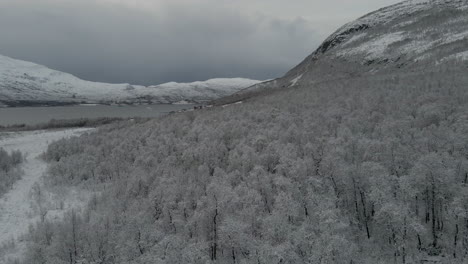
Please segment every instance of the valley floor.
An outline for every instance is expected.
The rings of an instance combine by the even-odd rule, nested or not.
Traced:
[[[5,244],[14,242],[17,246],[15,251],[21,250],[24,245],[18,244],[18,239],[27,231],[30,225],[40,219],[40,214],[34,210],[34,203],[36,202],[31,194],[33,188],[37,188],[47,168],[47,163],[39,157],[46,150],[49,143],[62,138],[67,138],[74,135],[78,135],[88,130],[82,128],[80,129],[73,129],[54,131],[36,131],[13,133],[6,133],[0,134],[0,146],[8,151],[19,150],[26,155],[26,160],[22,166],[24,173],[21,180],[17,181],[9,192],[0,198],[0,246],[4,246]]]

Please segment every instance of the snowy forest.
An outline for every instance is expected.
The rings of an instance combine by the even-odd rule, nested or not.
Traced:
[[[86,208],[72,210],[61,219],[52,220],[45,217],[23,238],[29,242],[26,258],[11,263],[95,264],[120,263],[341,263],[346,264],[369,263],[419,263],[435,259],[441,263],[468,263],[468,88],[467,62],[455,61],[428,68],[424,71],[370,75],[281,90],[237,104],[174,114],[137,124],[126,121],[106,126],[85,135],[52,143],[42,157],[50,163],[45,187],[73,187],[92,193]]]
[[[21,176],[21,170],[19,165],[22,163],[24,158],[22,153],[18,151],[14,151],[10,153],[0,147],[0,199],[3,194],[7,192],[12,186]]]

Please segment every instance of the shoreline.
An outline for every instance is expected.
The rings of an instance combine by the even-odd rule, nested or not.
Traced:
[[[207,102],[193,102],[185,100],[174,102],[111,102],[88,102],[84,101],[76,102],[50,101],[37,100],[37,101],[24,100],[8,101],[4,101],[0,100],[0,109],[5,108],[41,107],[48,107],[85,106],[129,106],[162,105],[202,105]]]

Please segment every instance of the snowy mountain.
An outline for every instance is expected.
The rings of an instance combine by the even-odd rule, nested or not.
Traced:
[[[31,104],[38,104],[89,103],[174,103],[182,101],[195,102],[201,102],[218,98],[229,95],[258,82],[254,80],[239,78],[227,79],[212,79],[204,82],[184,83],[167,83],[150,87],[126,84],[114,84],[86,81],[69,74],[53,70],[41,65],[14,59],[0,55],[0,105]]]
[[[284,77],[252,86],[239,92],[222,102],[241,100],[269,89],[308,85],[325,81],[379,74],[392,73],[400,71],[404,72],[410,67],[412,71],[423,70],[433,66],[438,66],[458,60],[468,60],[468,0],[408,0],[373,12],[343,26],[325,40],[316,50],[297,66],[288,72]]]
[[[284,77],[248,88],[227,99],[234,100],[250,99],[243,103],[179,113],[137,124],[131,121],[114,124],[81,136],[51,143],[40,159],[28,159],[26,164],[48,161],[48,169],[34,170],[27,168],[19,186],[31,188],[31,180],[38,179],[37,172],[44,172],[45,186],[38,192],[46,197],[55,190],[75,190],[88,198],[80,210],[73,210],[62,217],[49,220],[59,210],[54,200],[36,199],[37,204],[46,204],[37,211],[46,219],[28,227],[21,241],[8,244],[5,252],[14,254],[24,248],[23,255],[6,263],[161,263],[280,263],[287,264],[304,263],[363,264],[430,263],[435,264],[468,263],[468,69],[466,32],[468,27],[466,1],[409,1],[379,10],[344,26],[325,41],[316,51]],[[18,189],[14,187],[3,204],[6,211],[7,237],[19,233],[9,227],[30,225],[24,213]],[[29,139],[42,145],[58,134],[43,134]],[[60,201],[74,201],[71,192],[61,191]],[[5,145],[22,147],[7,139]]]

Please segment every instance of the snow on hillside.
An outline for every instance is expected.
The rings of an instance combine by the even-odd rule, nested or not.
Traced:
[[[53,70],[43,66],[29,62],[14,59],[0,55],[0,86],[1,90],[0,99],[21,100],[67,100],[74,101],[71,99],[81,100],[85,100],[89,99],[94,101],[107,100],[120,100],[125,99],[125,91],[132,86],[125,84],[112,84],[92,82],[82,80],[70,74],[65,73]]]
[[[218,101],[224,104],[246,99],[268,90],[299,86],[307,86],[327,81],[344,79],[381,72],[404,71],[410,67],[424,69],[430,64],[434,65],[458,60],[467,61],[468,43],[468,0],[409,0],[377,10],[344,25],[328,37],[317,49],[283,77],[267,82],[257,84]]]
[[[132,91],[136,97],[147,97],[162,103],[171,103],[185,100],[200,102],[211,100],[230,95],[240,90],[251,86],[258,83],[259,81],[241,78],[220,78],[190,83],[180,83],[172,82],[154,86],[145,87],[141,87]]]
[[[356,54],[365,53],[366,59],[375,59],[381,57],[384,53],[387,48],[392,44],[396,42],[404,40],[404,36],[403,32],[396,32],[394,33],[387,34],[366,43],[366,45],[362,45],[348,50],[341,51],[339,54],[343,56],[352,54]],[[356,40],[352,40],[353,42]]]
[[[210,100],[225,96],[259,82],[255,80],[239,78],[227,79],[214,79],[203,82],[185,83],[168,83],[149,87],[127,84],[114,84],[86,81],[69,74],[53,70],[41,65],[14,59],[0,55],[0,102],[21,101],[43,101],[62,102],[115,103],[123,102],[132,103],[172,103],[184,100],[198,102]]]
[[[465,26],[468,21],[465,10],[468,6],[468,2],[461,0],[409,0],[375,11],[343,26],[330,36],[315,53],[316,57],[324,53],[335,54],[339,57],[348,58],[358,55],[362,58],[364,63],[369,60],[385,61],[390,60],[397,60],[402,56],[406,56],[411,61],[419,61],[421,56],[429,57],[425,52],[432,52],[446,45],[453,45],[467,40],[468,31]],[[429,21],[439,21],[433,27],[429,28],[423,25]]]
[[[409,65],[424,67],[428,62],[434,63],[456,59],[465,60],[466,56],[456,55],[468,51],[468,17],[466,13],[468,6],[468,0],[409,0],[375,11],[344,25],[326,39],[317,50],[308,57],[304,61],[281,78],[276,81],[281,87],[302,75],[301,81],[295,85],[300,85],[332,79],[345,78],[355,75],[388,70],[403,69]],[[334,68],[334,74],[330,74],[330,68]]]

